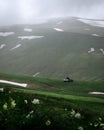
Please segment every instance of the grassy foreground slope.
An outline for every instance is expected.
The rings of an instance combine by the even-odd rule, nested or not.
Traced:
[[[31,130],[33,129],[40,130],[44,129],[49,130],[55,130],[59,129],[66,130],[78,130],[76,129],[83,130],[81,129],[88,130],[103,130],[104,126],[104,99],[103,101],[104,96],[98,95],[89,95],[88,92],[91,91],[100,91],[104,92],[104,82],[92,82],[76,81],[72,83],[64,83],[63,80],[59,79],[52,79],[36,77],[26,76],[15,75],[5,74],[0,74],[0,79],[22,83],[26,83],[28,84],[27,88],[22,88],[17,86],[6,84],[0,83],[0,88],[4,88],[4,92],[0,92],[0,129],[5,130],[3,129],[10,130],[20,130],[25,129],[27,128]]]
[[[22,83],[28,83],[27,88],[24,89],[19,87],[19,88],[14,86],[12,89],[14,88],[14,89],[18,88],[18,90],[23,91],[25,90],[26,93],[34,93],[48,96],[64,98],[69,100],[72,99],[70,100],[81,102],[79,101],[85,102],[83,101],[88,102],[86,101],[90,102],[101,103],[99,102],[104,103],[103,99],[104,97],[103,95],[92,95],[88,93],[91,92],[104,92],[104,82],[97,82],[89,81],[91,82],[81,81],[75,81],[72,83],[65,83],[64,84],[63,79],[53,79],[38,77],[24,76],[16,75],[4,74],[0,74],[0,79],[4,79],[9,81],[13,81]],[[9,86],[9,87],[12,85],[2,84],[2,87]]]

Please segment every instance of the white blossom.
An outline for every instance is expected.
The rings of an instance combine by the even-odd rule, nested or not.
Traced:
[[[11,103],[11,108],[15,108],[16,105],[15,100],[12,100]]]
[[[4,88],[0,88],[0,92],[4,92]]]
[[[32,103],[35,104],[39,104],[39,99],[33,99]]]
[[[75,114],[75,118],[80,119],[81,118],[81,114],[79,112]]]
[[[72,109],[71,114],[70,112],[71,116],[72,118],[75,114],[76,113],[75,110]]]
[[[25,99],[24,101],[26,105],[28,103],[29,102]]]
[[[79,125],[78,130],[84,130],[82,126],[80,126]]]
[[[47,126],[51,125],[51,121],[49,120],[47,120],[45,124],[47,125],[45,126]]]
[[[6,110],[8,109],[7,103],[6,102],[3,106],[3,109]]]

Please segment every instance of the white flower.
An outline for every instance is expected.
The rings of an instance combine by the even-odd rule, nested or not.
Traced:
[[[26,117],[27,119],[30,118],[30,114],[29,113]]]
[[[7,92],[10,94],[13,92],[9,91]]]
[[[97,118],[100,120],[98,121],[102,121],[102,118],[101,117]]]
[[[104,123],[101,123],[100,126],[103,127],[104,127]]]
[[[91,127],[92,125],[93,127],[93,123],[89,123]]]
[[[4,92],[4,88],[0,88],[0,92]]]
[[[79,112],[75,114],[75,118],[80,119],[81,118],[81,114]]]
[[[51,125],[51,121],[49,120],[47,120],[45,124],[47,125],[45,126],[47,126]]]
[[[25,104],[27,104],[29,102],[26,100],[24,100]]]
[[[79,126],[78,129],[79,130],[84,130],[83,127]]]
[[[26,116],[27,120],[29,118],[31,118],[34,116],[32,114],[35,112],[33,110],[29,112]]]
[[[95,122],[94,127],[96,127],[100,124],[96,123]]]
[[[16,104],[14,99],[12,102],[11,100],[11,108],[15,108]]]
[[[72,118],[74,116],[76,112],[74,112],[76,111],[72,109],[72,110],[70,113]]]
[[[6,102],[3,106],[3,109],[6,110],[7,110],[8,107]]]
[[[65,108],[65,112],[66,111],[69,109]]]
[[[39,99],[33,99],[32,103],[35,104],[39,104]]]
[[[33,109],[31,112],[30,110],[30,114],[33,114],[34,113]]]

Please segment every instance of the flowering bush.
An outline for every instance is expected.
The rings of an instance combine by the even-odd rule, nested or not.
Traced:
[[[21,130],[26,129],[33,130],[31,129],[40,130],[44,130],[42,129],[49,130],[96,130],[104,130],[104,119],[103,117],[95,118],[92,120],[86,120],[86,115],[84,115],[83,111],[77,110],[75,108],[71,109],[67,105],[67,108],[64,103],[64,106],[62,101],[60,106],[60,102],[59,99],[55,98],[46,97],[39,95],[35,95],[23,93],[15,92],[8,90],[9,91],[4,92],[0,97],[0,98],[4,100],[0,100],[0,106],[2,106],[2,108],[0,108],[0,129],[2,130],[6,129],[7,130]],[[57,102],[56,104],[54,103]]]

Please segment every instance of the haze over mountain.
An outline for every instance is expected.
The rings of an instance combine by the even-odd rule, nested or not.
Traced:
[[[104,1],[102,0],[50,0],[52,1],[48,0],[0,0],[0,25],[4,25],[21,24],[33,24],[39,22],[46,22],[48,18],[49,19],[55,17],[65,17],[70,16],[87,18],[94,19],[104,19]]]

